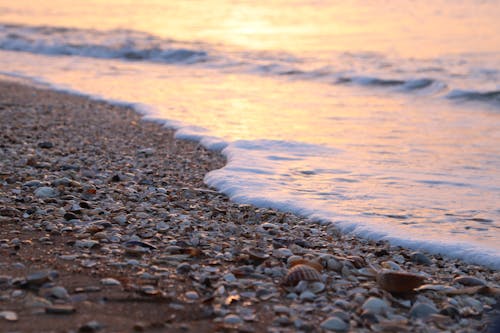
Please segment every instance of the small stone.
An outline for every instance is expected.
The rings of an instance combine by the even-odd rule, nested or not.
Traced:
[[[119,174],[116,174],[112,176],[110,180],[112,181],[110,182],[119,182],[123,179],[122,178]]]
[[[427,256],[420,252],[413,252],[410,256],[410,260],[415,263],[428,266],[433,264],[433,263]]]
[[[323,292],[325,289],[325,284],[321,282],[311,282],[309,285],[308,289],[314,293],[316,294],[319,293]]]
[[[320,324],[320,327],[328,331],[340,332],[344,332],[349,330],[349,325],[341,319],[333,316],[328,318]]]
[[[178,274],[187,274],[191,269],[191,265],[187,263],[182,263],[177,266],[176,270]]]
[[[478,300],[468,296],[463,298],[463,302],[465,305],[470,307],[477,311],[479,313],[483,311],[483,307],[482,303]]]
[[[79,328],[78,332],[83,333],[93,333],[98,331],[102,329],[103,327],[103,325],[98,322],[94,320],[83,325]]]
[[[277,255],[279,257],[283,257],[287,258],[293,255],[293,252],[287,248],[280,248],[276,250],[275,251],[275,255]]]
[[[141,149],[137,150],[137,154],[139,155],[143,155],[144,157],[148,157],[153,155],[155,153],[155,149],[151,148],[143,148],[145,149]]]
[[[90,249],[100,244],[99,243],[98,241],[87,239],[89,240],[77,240],[74,245],[79,248],[86,248]]]
[[[36,187],[36,188],[41,186],[43,184],[38,180],[32,180],[28,181],[24,183],[23,184],[24,187]]]
[[[438,313],[438,311],[435,306],[430,304],[418,302],[416,302],[412,307],[409,312],[410,317],[417,318],[425,318],[430,316],[430,315]]]
[[[64,287],[60,286],[57,286],[50,289],[50,295],[58,299],[68,299],[70,296],[66,289]]]
[[[234,274],[230,273],[227,274],[223,276],[225,277],[223,277],[225,281],[230,282],[235,282],[237,280]]]
[[[199,296],[197,292],[193,291],[189,291],[185,293],[185,297],[190,300],[195,300],[199,299]]]
[[[73,306],[69,305],[65,305],[59,304],[57,305],[53,305],[49,307],[46,308],[45,311],[48,314],[71,314],[75,312],[76,312],[76,310]]]
[[[405,262],[406,260],[405,259],[402,255],[398,254],[394,254],[396,255],[392,255],[394,256],[392,257],[394,261],[400,264],[406,263]]]
[[[113,278],[104,278],[100,280],[101,284],[109,286],[118,286],[122,284],[117,280]]]
[[[224,323],[232,325],[237,325],[242,323],[242,319],[238,316],[233,314],[229,314],[224,317]]]
[[[402,270],[400,266],[398,264],[393,261],[387,261],[382,263],[382,267],[392,270],[396,271],[400,271]]]
[[[313,301],[316,297],[316,295],[312,292],[308,290],[306,290],[300,294],[299,299],[305,301]]]
[[[55,189],[51,187],[42,186],[44,187],[42,187],[37,188],[34,192],[35,196],[39,198],[52,198],[57,197],[58,193],[59,192]]]
[[[64,217],[64,219],[68,221],[70,220],[74,220],[78,219],[78,216],[71,212],[66,212],[68,213],[65,213],[63,217]]]
[[[371,297],[367,300],[366,300],[362,306],[362,309],[368,312],[375,314],[382,314],[386,312],[389,308],[388,304],[383,300],[379,298],[375,297]]]
[[[326,264],[328,270],[339,272],[342,270],[343,266],[343,264],[338,260],[333,258],[329,258],[327,262],[327,266]]]
[[[45,270],[47,271],[42,271],[36,272],[31,274],[26,277],[26,281],[29,285],[34,286],[39,286],[44,285],[42,284],[52,281],[55,277],[59,276],[58,275],[57,271]]]
[[[485,281],[482,280],[471,276],[459,276],[453,280],[454,283],[458,283],[467,286],[481,286],[486,285]]]
[[[289,314],[291,312],[290,308],[287,307],[283,305],[275,305],[273,308],[274,312],[280,314]]]
[[[46,299],[45,298],[37,297],[33,297],[28,299],[27,299],[25,303],[25,306],[29,308],[46,308],[52,305],[52,303]]]
[[[44,149],[49,149],[54,147],[54,144],[52,142],[48,141],[38,142],[38,147]]]
[[[18,320],[18,316],[16,312],[10,311],[4,311],[0,312],[0,318],[2,318],[8,321],[16,321]]]

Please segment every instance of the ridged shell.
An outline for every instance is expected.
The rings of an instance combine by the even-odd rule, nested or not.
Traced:
[[[296,259],[294,260],[289,263],[289,267],[292,268],[299,265],[304,265],[309,266],[313,268],[319,272],[321,272],[323,268],[322,264],[317,261],[313,261],[301,258],[300,259]]]
[[[293,286],[297,285],[301,281],[321,281],[321,276],[319,272],[314,268],[308,265],[302,264],[298,264],[291,268],[288,272],[283,281],[283,285],[289,286]]]
[[[408,292],[412,291],[422,285],[425,279],[423,276],[415,274],[405,272],[395,271],[382,271],[378,273],[377,280],[378,285],[383,289],[390,292]]]

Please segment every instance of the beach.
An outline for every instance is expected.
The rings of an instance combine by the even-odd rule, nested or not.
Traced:
[[[196,142],[174,139],[174,131],[145,120],[131,108],[9,81],[0,81],[0,330],[7,332],[201,332],[224,331],[253,332],[317,332],[321,331],[354,332],[487,332],[494,318],[499,315],[500,275],[498,271],[441,256],[395,247],[384,241],[370,241],[340,233],[333,224],[316,222],[288,213],[231,202],[226,196],[205,185],[203,179],[208,172],[223,167],[226,161],[219,153],[207,150]]]

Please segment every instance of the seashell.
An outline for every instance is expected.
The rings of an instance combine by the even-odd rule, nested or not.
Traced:
[[[283,285],[289,286],[293,286],[297,285],[301,281],[321,281],[321,276],[317,269],[305,264],[298,264],[291,268],[286,275],[283,281]]]
[[[297,258],[289,262],[289,268],[292,268],[299,265],[305,265],[313,268],[319,272],[321,272],[323,268],[323,266],[319,261],[313,260],[309,260],[301,258]]]
[[[391,292],[409,292],[422,285],[425,279],[423,276],[411,273],[406,272],[394,271],[387,270],[385,271],[380,271],[377,276],[377,282],[380,287],[385,290]]]

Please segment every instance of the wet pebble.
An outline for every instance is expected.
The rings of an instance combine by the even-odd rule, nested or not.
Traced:
[[[49,149],[54,147],[54,144],[52,142],[48,141],[41,141],[43,142],[39,142],[37,146],[40,148],[45,149]]]
[[[467,286],[481,286],[486,285],[485,281],[482,280],[471,276],[459,276],[454,279],[453,282],[461,284]]]
[[[49,295],[55,298],[60,299],[68,299],[70,296],[66,289],[64,287],[60,286],[58,286],[51,288],[49,291]]]
[[[433,314],[437,314],[439,312],[434,305],[426,303],[416,302],[412,307],[409,312],[410,317],[415,318],[424,318],[428,317]]]
[[[55,189],[51,187],[42,186],[44,187],[42,187],[37,188],[34,192],[35,196],[39,198],[53,198],[58,196],[58,191]]]
[[[79,327],[78,332],[81,333],[92,333],[97,332],[105,327],[97,321],[95,320],[94,320],[86,323]]]
[[[371,297],[365,301],[362,306],[362,309],[368,312],[375,314],[382,314],[386,312],[389,308],[388,304],[383,300],[379,298],[375,297]]]
[[[242,319],[238,316],[234,314],[229,314],[224,317],[224,323],[226,324],[233,325],[237,325],[242,323]]]
[[[333,316],[332,316],[323,321],[320,325],[321,328],[326,330],[328,331],[341,332],[345,332],[349,330],[349,325],[341,319],[337,317]]]
[[[45,312],[48,314],[60,314],[62,315],[67,314],[71,314],[75,312],[76,312],[76,310],[73,306],[69,305],[61,304],[56,304],[58,305],[53,305],[46,308],[45,307]]]
[[[413,252],[410,256],[410,260],[415,263],[423,265],[432,265],[433,262],[427,256],[420,252]]]
[[[113,278],[104,278],[100,280],[101,284],[108,286],[118,286],[122,284],[117,280]]]
[[[197,292],[195,291],[189,291],[185,293],[185,297],[190,300],[195,300],[199,299],[199,296]]]

